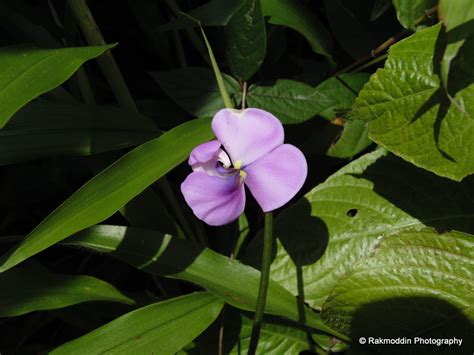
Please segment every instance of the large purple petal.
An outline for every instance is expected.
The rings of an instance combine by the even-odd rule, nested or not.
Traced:
[[[259,159],[249,166],[245,168],[247,175],[245,181],[250,191],[264,211],[265,212],[271,211],[280,207],[287,203],[292,198],[293,198],[303,185],[307,175],[307,162],[302,152],[294,146],[289,144],[285,144],[280,146],[270,153]]]
[[[217,226],[227,224],[237,219],[243,211],[245,206],[245,194],[244,185],[241,183],[238,175],[234,175],[227,178],[212,176],[202,172],[192,172],[181,185],[181,190],[186,201],[198,218],[210,225]]]
[[[222,144],[232,160],[234,166],[240,162],[242,166],[246,166],[261,157],[270,152],[283,143],[284,139],[284,134],[283,127],[279,120],[271,114],[259,109],[251,108],[240,111],[228,109],[224,109],[217,112],[212,121],[212,128],[217,138]]]

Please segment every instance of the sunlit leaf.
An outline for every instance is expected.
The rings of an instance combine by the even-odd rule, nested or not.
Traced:
[[[105,51],[115,45],[107,45],[109,46],[68,48],[60,49],[43,49],[14,46],[0,48],[0,128],[4,126],[13,115],[17,111],[28,102],[40,95],[60,85],[66,80],[86,61],[100,55]]]
[[[474,69],[471,60],[474,50],[474,36],[467,40],[452,65],[448,91],[454,97],[450,101],[440,83],[438,67],[433,64],[433,58],[441,57],[438,36],[442,25],[438,25],[419,32],[391,47],[384,69],[379,69],[360,93],[355,104],[355,110],[351,116],[356,119],[368,122],[369,137],[395,154],[416,165],[438,174],[458,181],[470,174],[474,173],[474,140],[470,138],[474,135]]]
[[[53,212],[29,234],[27,238],[1,258],[0,272],[4,271],[78,231],[93,225],[104,220],[112,215],[134,197],[187,158],[193,148],[198,144],[211,139],[213,135],[210,126],[210,119],[204,118],[191,121],[179,126],[163,135],[136,148],[94,177]]]
[[[105,353],[112,354],[136,353],[145,354],[158,352],[163,355],[170,355],[174,354],[185,346],[203,331],[217,318],[223,305],[222,301],[208,293],[195,293],[188,295],[153,304],[126,314],[99,328],[81,337],[63,345],[51,352],[51,354],[77,354],[81,353],[94,354],[101,354]]]
[[[424,15],[426,11],[437,5],[438,0],[392,0],[393,5],[396,10],[397,17],[403,26],[408,29],[415,30],[415,21]]]
[[[240,309],[254,311],[256,306],[260,279],[260,272],[235,260],[224,256],[211,250],[177,238],[154,231],[120,226],[99,226],[85,230],[62,243],[68,245],[75,245],[92,249],[96,251],[109,254],[138,268],[157,275],[181,279],[198,284],[220,297],[226,302]],[[299,310],[297,299],[278,284],[271,281],[269,287],[266,309],[266,313],[282,316],[296,321],[306,318],[307,325],[317,329],[332,333],[324,324],[320,322],[319,315],[303,308]]]
[[[448,338],[456,337],[464,340],[463,348],[456,345],[456,351],[462,353],[471,350],[474,315],[473,307],[474,301],[474,236],[455,232],[439,234],[429,228],[404,231],[383,238],[375,249],[373,255],[355,265],[336,286],[323,307],[323,317],[333,326],[356,339],[361,336],[386,337],[395,338],[399,337]],[[403,346],[410,352],[420,353],[416,343],[411,346]],[[384,346],[374,347],[382,351]],[[449,348],[445,345],[439,350]]]
[[[270,277],[294,294],[304,298],[307,303],[313,307],[319,309],[342,277],[355,265],[372,254],[382,238],[395,234],[405,229],[428,226],[441,231],[455,229],[469,233],[474,233],[474,206],[471,198],[474,194],[474,178],[468,178],[461,183],[442,178],[414,166],[379,149],[356,160],[345,167],[309,192],[301,201],[281,212],[275,220],[274,233],[277,240],[277,246]],[[260,265],[261,244],[257,242],[250,245],[244,260],[254,265]]]
[[[474,2],[470,0],[456,0],[458,1],[441,0],[439,4],[439,17],[441,17],[446,28],[446,40],[447,38],[446,48],[441,63],[441,76],[444,86],[447,87],[448,81],[448,77],[451,63],[468,37],[474,33]]]

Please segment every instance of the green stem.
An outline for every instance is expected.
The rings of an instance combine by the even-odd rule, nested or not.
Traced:
[[[386,59],[388,56],[387,52],[386,54],[385,54],[374,59],[370,61],[351,71],[351,73],[357,73],[381,61]]]
[[[246,217],[244,213],[239,217],[237,224],[238,229],[236,241],[232,252],[231,258],[234,259],[238,259],[240,256],[240,252],[247,239],[250,234],[249,231],[248,222]]]
[[[121,107],[132,112],[138,112],[137,108],[114,58],[109,50],[96,59],[117,101]],[[72,11],[89,45],[106,45],[105,41],[87,5],[85,0],[68,0],[68,4]]]
[[[272,227],[273,229],[273,214],[269,212],[265,214],[264,238],[262,260],[261,274],[259,290],[256,308],[248,353],[248,355],[254,355],[257,348],[262,325],[266,302],[269,280],[270,271],[273,240]]]
[[[212,49],[203,29],[200,27],[208,52],[212,67],[218,84],[218,86],[226,108],[231,109],[233,108],[233,104],[231,100],[226,87],[220,70],[216,60],[213,53]]]

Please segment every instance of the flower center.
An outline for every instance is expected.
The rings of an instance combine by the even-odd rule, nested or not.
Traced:
[[[231,161],[229,157],[226,152],[222,150],[219,154],[218,157],[218,162],[220,166],[217,167],[217,170],[222,174],[237,174],[241,177],[241,182],[246,178],[247,174],[243,168],[243,162],[242,160],[238,160],[233,163]]]

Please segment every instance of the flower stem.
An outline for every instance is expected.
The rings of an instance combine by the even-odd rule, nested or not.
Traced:
[[[252,329],[248,355],[254,355],[257,348],[265,309],[269,280],[270,271],[273,240],[273,236],[272,232],[273,226],[273,214],[269,212],[265,214],[264,239],[262,259],[262,263],[260,283],[258,296],[255,315]]]
[[[200,26],[201,31],[206,45],[213,70],[216,78],[220,93],[224,102],[225,107],[229,109],[234,108],[232,101],[228,93],[227,89],[217,62],[214,56],[212,49],[205,33],[202,27]]]

